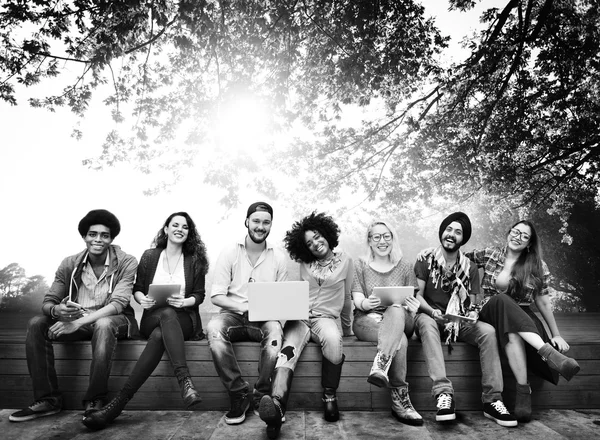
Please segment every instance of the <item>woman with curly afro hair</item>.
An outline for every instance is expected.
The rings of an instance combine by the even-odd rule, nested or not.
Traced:
[[[271,395],[262,396],[259,409],[261,419],[267,423],[267,434],[270,439],[277,438],[283,422],[294,370],[301,354],[308,341],[312,340],[320,345],[322,352],[322,378],[324,410],[324,416],[327,421],[334,422],[339,419],[336,391],[339,384],[344,357],[343,352],[342,334],[336,322],[344,307],[345,299],[349,297],[353,273],[352,259],[346,254],[334,251],[337,245],[340,231],[338,226],[329,215],[314,212],[293,225],[284,239],[286,249],[294,260],[300,263],[300,273],[301,279],[309,282],[309,320],[287,321],[284,328],[283,347],[279,355],[273,377]]]

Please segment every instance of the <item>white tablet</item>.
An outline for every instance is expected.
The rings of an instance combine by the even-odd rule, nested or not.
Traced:
[[[393,304],[403,304],[406,298],[415,295],[415,286],[388,286],[384,287],[373,287],[373,294],[378,297],[381,301],[381,306],[387,307]]]
[[[181,284],[150,284],[148,293],[148,297],[149,297],[155,300],[157,306],[163,306],[167,304],[167,299],[172,296],[180,293],[181,289]]]
[[[255,322],[275,320],[304,320],[308,319],[309,313],[309,283],[306,281],[285,281],[281,282],[254,282],[248,283],[248,317],[249,321]]]
[[[441,317],[449,321],[458,322],[471,322],[473,323],[477,321],[477,319],[465,316],[456,315],[452,314],[445,314]]]

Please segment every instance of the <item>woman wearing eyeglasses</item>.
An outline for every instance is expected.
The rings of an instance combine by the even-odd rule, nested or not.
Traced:
[[[367,255],[356,262],[352,290],[352,296],[355,306],[355,312],[353,330],[359,340],[377,342],[377,352],[367,381],[379,387],[386,387],[390,389],[392,400],[392,415],[401,422],[410,425],[423,425],[423,418],[413,407],[409,397],[406,379],[408,338],[412,335],[414,327],[414,317],[419,307],[419,301],[413,297],[406,298],[404,305],[394,304],[388,307],[380,305],[380,299],[372,294],[375,287],[396,286],[412,286],[418,290],[418,286],[412,264],[405,262],[398,240],[398,235],[390,223],[383,221],[374,221],[368,226],[366,235]]]
[[[547,282],[550,273],[542,258],[540,240],[532,223],[524,220],[516,223],[508,231],[506,244],[502,247],[490,247],[465,253],[484,271],[482,282],[484,297],[479,314],[479,319],[494,326],[500,344],[504,349],[517,383],[517,395],[514,413],[518,421],[527,422],[531,417],[531,390],[527,378],[527,364],[539,376],[556,384],[558,380],[558,372],[569,381],[581,369],[576,361],[561,354],[569,351],[569,345],[560,335],[551,307]],[[541,322],[528,306],[533,301],[550,329],[552,337],[548,337]]]

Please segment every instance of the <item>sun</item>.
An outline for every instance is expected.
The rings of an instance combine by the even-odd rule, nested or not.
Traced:
[[[270,121],[270,114],[260,99],[249,96],[241,96],[227,101],[220,106],[216,116],[213,131],[213,139],[217,150],[230,153],[259,148],[268,144],[273,136]]]

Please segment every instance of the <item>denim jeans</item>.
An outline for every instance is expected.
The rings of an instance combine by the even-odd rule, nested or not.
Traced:
[[[135,394],[152,373],[161,360],[163,354],[166,350],[172,365],[176,378],[180,380],[189,375],[189,370],[186,362],[184,340],[188,339],[194,332],[192,320],[187,311],[175,309],[171,307],[163,307],[151,311],[143,316],[140,327],[141,334],[148,338],[147,344],[137,361],[132,372],[121,391],[130,398]]]
[[[248,389],[248,383],[242,378],[241,371],[234,353],[232,342],[248,340],[261,342],[261,346],[258,370],[258,379],[254,387],[257,392],[254,397],[256,402],[262,395],[270,393],[270,378],[276,362],[281,345],[282,335],[282,328],[279,321],[256,322],[249,322],[247,313],[242,315],[224,310],[221,313],[212,318],[207,327],[207,336],[215,368],[223,384],[230,395]]]
[[[444,357],[442,349],[440,334],[440,329],[436,321],[428,315],[423,313],[417,313],[415,320],[415,329],[417,335],[421,340],[426,362],[428,373],[433,382],[432,391],[432,395],[435,397],[442,393],[454,394],[454,392],[451,381],[447,378],[446,373]]]
[[[388,374],[390,386],[394,388],[403,387],[409,385],[406,381],[407,361],[407,349],[408,343],[407,334],[412,335],[414,324],[414,319],[412,315],[402,307],[392,307],[387,308],[380,320],[376,319],[373,315],[359,311],[355,314],[353,330],[356,336],[359,340],[371,342],[377,342],[377,349],[383,353],[386,357],[392,356],[392,362]]]
[[[335,320],[330,318],[310,318],[309,320],[291,321],[287,321],[284,327],[284,333],[283,346],[278,356],[276,367],[284,367],[294,370],[301,354],[307,343],[312,340],[320,345],[323,356],[333,364],[337,365],[341,363],[343,359],[343,344],[342,335]]]
[[[122,314],[103,317],[92,324],[84,326],[73,333],[59,336],[56,340],[63,342],[70,341],[91,340],[92,350],[92,360],[90,370],[90,379],[88,389],[84,397],[84,402],[96,399],[106,399],[108,392],[108,381],[112,364],[112,359],[118,339],[126,339],[128,334],[129,320]],[[53,341],[48,338],[48,329],[57,321],[48,316],[41,315],[33,318],[29,321],[26,339],[26,353],[29,372],[32,379],[35,400],[60,398],[61,394],[58,387],[58,382],[54,362]]]
[[[498,345],[495,331],[492,325],[479,320],[474,326],[462,325],[459,330],[458,340],[478,347],[479,351],[482,374],[482,402],[487,403],[502,399],[503,383],[502,370],[500,361]]]

